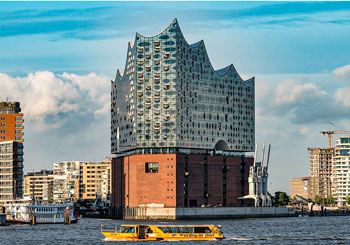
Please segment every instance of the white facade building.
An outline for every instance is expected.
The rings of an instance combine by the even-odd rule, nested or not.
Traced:
[[[81,176],[80,169],[85,162],[77,161],[67,161],[61,162],[54,163],[53,173],[54,177],[53,186],[53,200],[56,202],[61,202],[74,201],[79,199],[80,183]]]
[[[350,136],[342,136],[336,141],[335,152],[333,159],[333,180],[335,185],[334,194],[338,206],[346,205],[345,197],[350,196]]]

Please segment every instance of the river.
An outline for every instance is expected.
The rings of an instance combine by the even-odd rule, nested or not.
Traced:
[[[350,244],[350,216],[331,216],[326,217],[307,217],[275,218],[247,219],[219,220],[206,220],[186,221],[164,222],[153,222],[164,224],[174,224],[178,225],[183,224],[221,224],[226,240],[217,242],[221,244],[327,244],[333,243],[342,244]],[[115,242],[106,241],[100,233],[100,224],[104,224],[106,229],[112,229],[117,225],[131,223],[139,223],[130,221],[114,220],[92,219],[82,218],[78,224],[66,225],[39,225],[35,226],[25,225],[13,225],[0,227],[0,244],[33,244],[37,245],[46,244],[112,244]],[[120,242],[117,244],[131,244],[131,242]],[[200,242],[204,244],[212,244],[215,242]],[[172,243],[180,244],[184,243],[179,241]],[[200,244],[194,241],[188,243],[195,244]],[[153,242],[147,242],[147,244],[153,244]],[[158,244],[161,242],[154,242]]]

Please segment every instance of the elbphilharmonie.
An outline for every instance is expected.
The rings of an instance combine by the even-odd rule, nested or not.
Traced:
[[[112,203],[112,207],[136,207],[150,203],[157,203],[166,206],[179,207],[209,205],[219,205],[228,206],[239,205],[245,201],[236,199],[248,193],[247,179],[249,170],[254,158],[245,155],[245,153],[254,151],[255,139],[255,83],[254,78],[243,80],[232,64],[219,70],[213,68],[206,50],[204,41],[188,44],[182,33],[176,18],[170,25],[157,35],[148,38],[136,32],[135,41],[128,44],[125,68],[117,71],[116,78],[111,84],[111,151],[114,156],[112,167],[114,176]]]

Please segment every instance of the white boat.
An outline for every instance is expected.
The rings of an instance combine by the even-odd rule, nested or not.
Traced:
[[[65,204],[48,204],[34,203],[30,201],[26,200],[16,200],[4,204],[7,222],[12,223],[37,224],[68,224],[77,222],[77,217],[75,217],[73,204],[63,203]]]

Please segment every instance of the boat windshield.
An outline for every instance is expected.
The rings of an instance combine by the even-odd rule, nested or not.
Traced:
[[[135,227],[126,227],[122,226],[120,230],[122,234],[123,233],[135,233]]]

